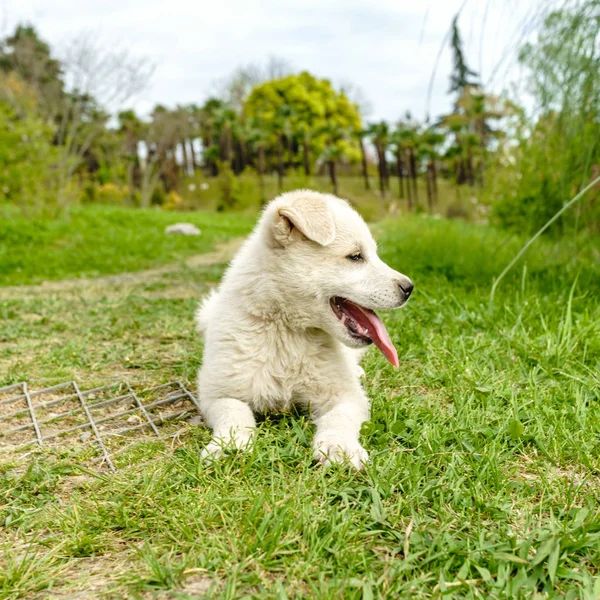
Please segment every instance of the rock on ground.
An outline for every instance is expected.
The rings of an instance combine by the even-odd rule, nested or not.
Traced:
[[[193,224],[189,223],[178,223],[166,227],[165,232],[167,234],[175,234],[191,236],[196,235],[201,235],[201,230]]]

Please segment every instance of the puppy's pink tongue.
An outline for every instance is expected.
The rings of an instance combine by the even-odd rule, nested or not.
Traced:
[[[358,305],[349,301],[345,302],[352,307],[351,314],[358,321],[361,326],[368,330],[370,338],[377,347],[391,364],[395,367],[399,366],[398,354],[383,323],[377,314]]]

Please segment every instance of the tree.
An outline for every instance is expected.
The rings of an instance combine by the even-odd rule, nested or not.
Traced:
[[[202,141],[203,155],[204,166],[208,174],[215,176],[217,173],[217,161],[221,155],[221,150],[219,142],[221,135],[219,128],[221,122],[220,115],[223,109],[224,102],[216,97],[210,97],[204,104],[197,113],[200,137]]]
[[[126,160],[128,164],[127,171],[127,177],[130,194],[135,189],[140,188],[142,180],[141,166],[138,152],[138,148],[145,126],[133,110],[122,111],[118,115],[118,129],[124,139],[123,143]]]
[[[29,88],[36,96],[36,108],[44,117],[52,121],[56,118],[65,96],[63,68],[59,60],[52,56],[50,48],[44,41],[40,39],[35,28],[29,25],[18,25],[14,34],[0,41],[0,71],[6,74],[15,73]]]
[[[327,164],[329,174],[333,189],[334,194],[338,195],[337,163],[344,157],[344,143],[348,137],[348,132],[338,125],[332,120],[326,120],[326,124],[321,129],[317,130],[317,134],[326,138],[325,147],[321,155],[321,160]]]
[[[469,86],[478,85],[477,80],[478,74],[467,66],[464,54],[462,40],[458,25],[458,19],[459,15],[457,13],[452,22],[452,34],[450,44],[453,56],[453,70],[450,77],[450,84],[449,93],[456,93],[459,95],[465,87]]]
[[[504,136],[502,129],[492,127],[491,122],[503,119],[509,115],[512,109],[511,104],[491,94],[485,94],[480,87],[468,86],[463,89],[455,104],[454,111],[440,119],[439,124],[448,134],[453,143],[448,148],[447,155],[453,159],[456,183],[460,185],[468,182],[472,187],[478,178],[481,187],[483,184],[485,163],[487,159],[488,150],[491,144]]]
[[[365,188],[366,190],[370,190],[370,185],[368,169],[368,163],[366,150],[364,141],[369,135],[368,129],[361,129],[352,133],[358,142],[361,156],[361,167]]]
[[[158,105],[153,108],[150,122],[147,126],[145,132],[146,159],[142,173],[141,198],[141,205],[145,207],[150,205],[155,191],[160,180],[165,191],[169,192],[177,189],[179,182],[179,170],[176,159],[176,148],[179,138],[179,127],[178,118],[164,106]]]
[[[446,139],[444,133],[435,126],[430,126],[419,133],[419,142],[418,144],[420,159],[425,161],[426,175],[426,187],[429,211],[432,215],[438,202],[437,167],[441,148]]]
[[[263,124],[256,120],[248,120],[248,142],[253,149],[256,155],[256,167],[259,180],[259,186],[262,206],[266,203],[265,187],[264,183],[265,163],[265,150],[268,144],[270,134],[267,127]]]
[[[69,189],[72,178],[76,175],[81,177],[97,168],[98,158],[93,146],[104,133],[111,114],[121,109],[123,104],[144,87],[152,70],[145,62],[131,58],[127,53],[104,49],[92,38],[81,36],[70,41],[60,62],[52,56],[48,45],[41,41],[33,27],[18,26],[15,33],[0,42],[0,71],[13,73],[26,82],[36,97],[37,110],[53,128],[54,137],[53,141],[58,151],[59,157],[54,169],[58,207],[68,204],[71,193]],[[15,95],[12,102],[19,102]]]
[[[53,128],[37,112],[36,92],[14,73],[4,74],[0,73],[0,202],[6,201],[15,203],[27,214],[51,206],[56,197],[55,184],[52,178],[53,170],[59,158],[59,151],[53,143]]]
[[[383,121],[376,123],[369,124],[368,131],[372,139],[377,153],[379,182],[380,192],[383,200],[385,197],[386,188],[389,188],[389,174],[386,155],[390,134],[387,122]]]
[[[327,143],[327,138],[323,131],[327,122],[346,131],[355,131],[361,129],[361,121],[357,107],[349,101],[345,94],[334,89],[329,80],[317,78],[307,72],[302,72],[296,75],[291,75],[266,82],[255,87],[245,101],[243,113],[245,118],[254,118],[263,123],[271,124],[270,147],[275,149],[280,179],[283,175],[281,166],[284,142],[287,147],[288,164],[292,165],[297,163],[297,154],[301,146],[303,153],[302,161],[306,173],[310,172],[310,155],[314,153],[321,157]],[[353,157],[358,158],[358,153],[355,148]]]
[[[402,199],[404,196],[404,176],[406,173],[406,189],[408,200],[408,207],[410,211],[418,201],[417,179],[418,175],[417,156],[417,151],[419,140],[419,125],[416,121],[412,119],[411,114],[407,112],[404,119],[400,120],[391,136],[390,140],[395,147],[396,159],[396,167],[399,180],[399,194]]]

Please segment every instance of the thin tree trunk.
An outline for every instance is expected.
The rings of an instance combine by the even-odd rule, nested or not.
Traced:
[[[189,172],[188,169],[189,169],[188,156],[186,140],[187,139],[183,138],[180,143],[182,150],[182,156],[183,162],[182,169],[184,176],[187,176]]]
[[[309,144],[308,135],[306,135],[304,139],[303,148],[303,158],[304,170],[306,177],[310,176],[310,165],[309,148]]]
[[[432,179],[431,164],[427,164],[426,171],[426,186],[428,207],[429,213],[433,215],[433,186]]]
[[[230,124],[226,122],[221,138],[221,158],[223,162],[231,162],[231,145],[232,145]]]
[[[385,184],[386,189],[390,190],[390,179],[389,170],[386,157],[385,148],[383,144],[381,144],[381,159]]]
[[[247,161],[247,150],[245,141],[242,138],[239,143],[240,149],[240,172],[241,172],[245,169]]]
[[[481,156],[480,162],[478,166],[478,174],[479,184],[483,189],[484,183],[484,161],[486,154],[487,143],[486,134],[486,125],[484,116],[477,119],[477,127],[479,131],[479,144],[480,148]]]
[[[261,144],[258,148],[258,155],[257,168],[258,172],[260,193],[261,205],[263,207],[266,203],[265,193],[264,178],[264,146]]]
[[[189,146],[190,156],[191,160],[192,174],[195,174],[199,167],[199,161],[194,146],[194,139],[189,139]]]
[[[292,136],[290,135],[286,135],[287,150],[288,156],[288,165],[289,167],[293,167],[293,148],[292,144],[293,144]]]
[[[283,145],[282,134],[278,132],[277,137],[277,143],[278,165],[278,188],[280,192],[283,190],[284,166],[283,159]]]
[[[419,203],[417,182],[418,180],[417,166],[416,157],[413,148],[410,148],[411,173],[412,177],[415,204]]]
[[[334,160],[329,160],[329,167],[330,177],[333,187],[334,195],[338,196],[338,185],[336,169],[336,161]]]
[[[469,149],[467,163],[467,173],[469,184],[470,186],[474,186],[475,182],[475,175],[473,165],[473,158],[471,149]]]
[[[382,200],[385,199],[385,186],[386,182],[385,179],[385,158],[383,155],[382,144],[380,140],[376,140],[376,148],[378,156],[378,168],[380,189]]]
[[[403,200],[405,196],[404,189],[404,169],[401,154],[401,149],[399,146],[396,153],[397,165],[397,174],[399,182],[399,197]]]
[[[464,159],[461,157],[457,157],[455,160],[455,165],[456,181],[459,186],[465,183],[466,181],[464,162]]]
[[[361,153],[362,172],[364,180],[365,188],[366,190],[370,190],[370,184],[368,172],[368,165],[367,161],[366,152],[362,138],[358,140],[359,142]]]
[[[437,173],[436,162],[434,158],[431,162],[432,174],[432,179],[434,198],[434,203],[436,207],[438,204],[438,194],[437,177]]]
[[[410,179],[412,171],[412,165],[410,160],[409,149],[406,149],[405,152],[407,169],[406,186],[408,203],[408,207],[409,211],[412,211],[414,206],[412,190],[411,191]]]

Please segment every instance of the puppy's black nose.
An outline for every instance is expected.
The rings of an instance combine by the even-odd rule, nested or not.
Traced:
[[[414,288],[412,281],[407,278],[406,279],[406,280],[399,282],[399,286],[401,290],[406,297],[407,300],[410,296]]]

